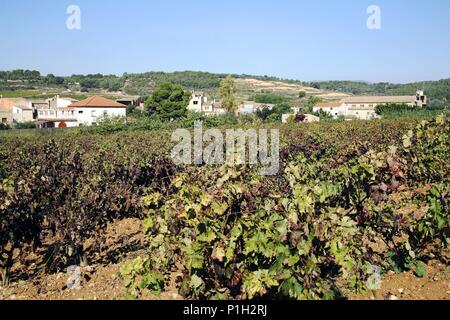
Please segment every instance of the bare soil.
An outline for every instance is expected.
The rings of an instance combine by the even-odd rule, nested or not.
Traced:
[[[315,94],[323,93],[321,90],[309,87],[302,86],[297,84],[291,84],[282,82],[274,81],[266,81],[247,78],[249,79],[236,79],[238,86],[248,87],[257,90],[270,90],[268,91],[287,93],[292,92],[296,94],[301,91],[305,91],[306,93]]]
[[[85,267],[81,267],[81,287],[69,289],[68,286],[70,274],[63,272],[52,274],[36,274],[25,280],[17,279],[6,288],[0,288],[0,300],[115,300],[122,299],[125,295],[124,280],[119,274],[120,268],[123,263],[145,254],[145,242],[141,222],[137,219],[128,219],[112,223],[108,228],[105,237],[105,250],[99,253],[98,263]],[[352,300],[386,299],[391,300],[450,300],[450,267],[436,260],[430,260],[426,266],[427,276],[420,278],[409,272],[399,274],[389,273],[383,276],[382,280],[381,289],[374,293],[369,292],[364,294],[349,294],[348,298]],[[171,279],[163,293],[159,295],[145,294],[141,299],[150,300],[178,300],[182,298],[177,291],[174,279]],[[127,254],[121,250],[125,246],[137,249]],[[114,263],[102,263],[102,257],[106,258]],[[27,267],[37,263],[28,261]],[[18,265],[16,272],[25,266]],[[30,261],[36,257],[27,257]],[[87,240],[85,246],[90,245]]]
[[[349,298],[353,300],[434,300],[450,300],[450,268],[439,261],[431,260],[426,267],[428,275],[422,278],[416,276],[412,271],[399,274],[391,272],[387,274],[382,278],[381,289],[374,293],[370,292],[363,294],[350,294]]]

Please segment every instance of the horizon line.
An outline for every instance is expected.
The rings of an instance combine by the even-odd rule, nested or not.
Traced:
[[[61,74],[54,73],[52,72],[44,73],[37,69],[23,68],[16,68],[12,69],[1,69],[0,72],[10,72],[18,70],[38,71],[42,77],[51,74],[58,77],[68,77],[80,75],[82,76],[93,75],[97,75],[123,77],[125,74],[130,75],[139,75],[147,73],[164,73],[168,74],[190,72],[203,73],[207,73],[215,75],[228,76],[226,75],[237,76],[262,77],[277,78],[281,81],[297,81],[302,83],[325,82],[350,82],[372,84],[376,84],[385,83],[397,85],[414,84],[419,83],[440,81],[450,79],[450,75],[446,78],[433,79],[413,80],[402,82],[378,81],[361,80],[343,79],[306,80],[302,80],[293,78],[287,78],[275,75],[261,74],[238,73],[214,72],[212,71],[183,69],[170,71],[156,70],[152,70],[136,72],[129,72],[125,71],[121,73],[113,73],[91,72],[83,73]]]

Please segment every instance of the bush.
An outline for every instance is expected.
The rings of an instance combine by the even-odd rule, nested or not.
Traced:
[[[257,94],[253,97],[253,101],[257,102],[255,103],[270,104],[279,104],[287,102],[285,97],[268,93],[270,94]]]
[[[107,118],[100,119],[100,120],[96,125],[79,127],[80,132],[99,133],[104,134],[113,133],[115,132],[127,130],[126,118],[122,117],[105,117]]]
[[[10,130],[11,128],[12,127],[8,124],[4,123],[0,123],[0,130]]]
[[[31,137],[31,139],[24,138],[19,141],[6,139],[0,143],[0,230],[0,280],[6,285],[9,280],[9,272],[18,254],[39,254],[39,271],[48,273],[60,271],[70,265],[99,261],[101,252],[104,231],[110,221],[132,217],[140,217],[142,210],[140,199],[143,195],[143,190],[148,187],[166,187],[167,175],[173,175],[176,169],[171,161],[156,155],[165,148],[143,137],[116,139],[89,136],[67,137],[65,132],[61,137],[54,139]],[[126,150],[130,143],[136,146],[123,153],[116,150]],[[85,245],[87,239],[93,239],[89,246]]]
[[[450,109],[445,106],[438,107],[436,106],[432,107],[428,107],[411,106],[404,104],[389,103],[387,104],[378,105],[375,110],[377,114],[385,118],[406,117],[431,117],[436,116],[440,114],[450,114]]]
[[[304,114],[296,114],[294,117],[294,122],[298,122],[297,123],[305,121],[306,117]]]
[[[448,195],[450,191],[448,178],[449,122],[443,116],[433,121],[423,122],[404,136],[396,147],[375,137],[372,145],[351,139],[352,145],[337,147],[322,140],[315,142],[313,137],[296,137],[301,145],[292,144],[282,151],[284,161],[281,172],[276,177],[261,177],[255,168],[245,166],[191,167],[173,178],[169,188],[163,192],[149,189],[143,201],[148,213],[143,227],[150,241],[149,255],[124,266],[124,275],[135,275],[126,283],[129,294],[138,297],[140,290],[148,288],[154,292],[162,290],[172,271],[178,270],[182,273],[177,278],[179,292],[186,298],[209,299],[247,299],[262,298],[327,299],[343,297],[346,290],[359,291],[368,289],[368,280],[373,274],[373,264],[380,264],[384,270],[402,270],[414,268],[417,275],[423,274],[422,260],[428,257],[425,251],[439,243],[441,250],[449,245],[450,239]],[[428,195],[428,212],[422,217],[407,216],[397,211],[411,198],[407,195],[400,200],[389,197],[403,188],[414,187],[418,181],[422,184],[432,183],[433,187]],[[388,251],[376,254],[370,246],[379,237],[388,247]],[[331,133],[320,133],[322,139]]]
[[[36,123],[33,121],[29,121],[31,122],[16,123],[15,125],[15,129],[35,129],[36,127]]]
[[[157,274],[166,274],[178,260],[184,267],[183,276],[179,279],[180,293],[186,297],[216,299],[250,299],[258,297],[280,297],[298,299],[314,299],[333,298],[340,294],[335,284],[338,278],[353,288],[363,287],[360,276],[366,267],[360,245],[362,234],[353,220],[342,212],[322,205],[326,199],[335,197],[334,185],[323,186],[323,194],[292,185],[292,192],[281,198],[271,192],[263,182],[264,178],[255,176],[245,168],[237,169],[223,167],[208,173],[203,170],[194,169],[177,177],[174,181],[175,192],[167,198],[158,193],[149,194],[144,200],[149,209],[145,227],[151,239],[151,253],[146,264]],[[306,205],[304,198],[307,194],[314,197]]]

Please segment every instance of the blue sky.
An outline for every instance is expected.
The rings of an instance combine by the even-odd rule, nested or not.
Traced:
[[[75,73],[111,73],[159,71],[194,70],[227,73],[265,74],[308,81],[315,80],[355,80],[405,82],[450,78],[450,0],[312,0],[308,1],[296,0],[133,0],[0,0],[0,71],[21,68],[36,69],[45,74],[69,75]],[[81,10],[81,30],[66,29],[67,6],[77,4]],[[366,26],[368,5],[377,4],[381,10],[381,30],[369,30]]]

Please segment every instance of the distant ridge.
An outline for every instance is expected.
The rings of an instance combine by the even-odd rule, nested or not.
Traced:
[[[181,71],[169,72],[155,71],[140,73],[125,73],[121,76],[96,74],[78,75],[63,77],[52,75],[42,75],[37,70],[20,70],[0,71],[0,95],[11,96],[25,96],[20,92],[34,90],[38,96],[51,92],[56,92],[84,94],[85,93],[104,95],[119,93],[125,95],[135,95],[146,96],[150,94],[158,83],[165,82],[174,82],[193,90],[202,90],[215,92],[219,86],[220,82],[228,74],[197,71]],[[305,88],[312,94],[318,94],[335,93],[355,95],[412,95],[418,90],[424,88],[431,101],[431,105],[448,105],[450,101],[450,79],[431,81],[416,82],[404,84],[396,84],[387,82],[373,83],[365,81],[312,81],[308,82],[265,75],[231,74],[235,79],[253,79],[269,83],[267,87],[272,88],[286,84],[295,85],[298,90]],[[314,93],[314,89],[319,91]]]

